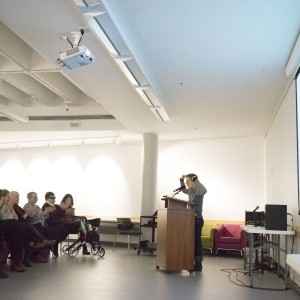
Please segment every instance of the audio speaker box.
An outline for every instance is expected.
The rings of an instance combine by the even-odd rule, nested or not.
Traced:
[[[265,226],[267,230],[279,230],[286,231],[287,229],[287,205],[282,205],[266,204],[265,207]]]
[[[252,225],[256,227],[258,226],[260,227],[264,227],[264,218],[265,220],[264,211],[260,212],[254,211],[256,212],[250,211],[245,211],[245,225]]]

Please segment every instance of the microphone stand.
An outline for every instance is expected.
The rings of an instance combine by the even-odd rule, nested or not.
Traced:
[[[175,194],[165,195],[163,197],[175,198],[173,197],[181,192],[180,191],[176,191],[176,192],[173,193]]]
[[[176,191],[171,197],[171,198],[175,198],[173,197],[181,192],[180,191]]]

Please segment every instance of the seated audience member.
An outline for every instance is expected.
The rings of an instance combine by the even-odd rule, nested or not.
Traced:
[[[68,229],[70,233],[78,233],[79,231],[80,223],[78,222],[74,222],[75,218],[74,213],[74,207],[73,209],[74,203],[73,196],[70,194],[66,194],[63,198],[61,202],[61,204],[65,204],[66,209],[65,210],[65,216],[63,220],[64,224]],[[90,255],[90,253],[87,249],[87,245],[85,244],[84,243],[82,250],[83,255]]]
[[[37,249],[42,248],[48,245],[48,241],[43,238],[42,239],[26,229],[27,226],[24,226],[22,222],[20,222],[16,219],[8,219],[6,215],[13,215],[13,213],[5,214],[8,212],[9,208],[13,206],[12,202],[8,200],[10,199],[9,191],[5,190],[0,190],[0,232],[4,237],[5,241],[8,243],[8,247],[10,252],[11,259],[11,263],[10,270],[17,272],[24,272],[25,270],[22,264],[23,257],[24,245],[28,245],[32,248]]]
[[[29,215],[24,209],[19,206],[19,197],[20,199],[19,193],[15,191],[11,191],[10,194],[12,201],[14,201],[13,209],[17,215],[18,217],[18,221],[31,223],[29,227],[31,228],[35,228],[34,232],[35,231],[37,231],[42,237],[46,238],[44,231],[39,231],[35,226],[31,225],[32,223],[32,219]],[[36,263],[44,263],[48,262],[47,255],[48,257],[49,252],[49,248],[34,250],[36,251],[30,251],[29,247],[25,247],[25,250],[23,263],[26,267],[30,267],[31,266],[30,261],[31,260]],[[52,244],[56,243],[52,240]]]
[[[27,194],[27,198],[28,202],[24,205],[23,209],[25,212],[29,217],[30,222],[40,233],[41,234],[47,236],[45,217],[47,215],[55,210],[55,208],[51,207],[47,207],[44,211],[36,204],[38,200],[38,197],[36,192],[30,192]]]
[[[14,199],[13,209],[17,215],[19,221],[23,222],[27,221],[25,222],[31,223],[30,217],[29,216],[22,207],[19,206],[19,202],[20,196],[18,192],[16,191],[11,191],[10,193],[10,197]]]
[[[4,238],[4,239],[7,244],[9,251],[5,251],[3,255],[7,256],[2,258],[2,265],[1,267],[5,268],[7,264],[7,260],[8,252],[10,252],[10,260],[11,264],[10,269],[11,271],[20,272],[24,272],[25,270],[22,264],[23,256],[23,245],[24,243],[22,235],[22,229],[17,225],[19,225],[18,221],[14,220],[0,220],[0,233]],[[5,278],[5,273],[4,274],[1,278]]]
[[[27,195],[28,203],[25,204],[23,208],[25,212],[29,217],[31,224],[43,235],[47,238],[53,240],[57,241],[61,239],[61,235],[60,231],[52,226],[53,227],[48,227],[44,217],[49,215],[49,213],[53,212],[56,208],[48,206],[44,211],[36,204],[38,200],[38,196],[36,192],[29,192]],[[34,262],[48,262],[47,258],[48,254],[44,251],[39,251],[39,255],[35,256],[33,259]]]
[[[16,193],[13,194],[12,198],[8,190],[3,189],[1,193],[1,197],[3,202],[0,211],[0,219],[3,220],[8,220],[12,219],[14,220],[18,220],[18,216],[14,210],[13,207],[15,200]],[[25,222],[20,222],[21,226],[25,231],[27,236],[32,238],[29,240],[39,243],[44,244],[44,247],[51,246],[53,245],[54,241],[45,239],[45,237],[38,232],[32,225],[32,224]]]
[[[46,247],[48,249],[56,243],[55,240],[46,240],[44,233],[39,233],[37,229],[31,224],[26,222],[25,220],[28,217],[23,210],[19,205],[19,193],[15,191],[11,191],[7,206],[11,206],[9,203],[13,205],[9,214],[8,213],[8,218],[16,219],[20,222],[22,222],[22,226],[27,232],[40,239],[43,239],[46,244],[45,249],[33,250],[25,243],[24,248],[23,265],[27,267],[32,267],[30,260],[30,256],[34,257],[34,262],[38,263],[47,262],[41,258],[39,254],[43,253],[47,253]],[[17,211],[14,211],[16,207]]]
[[[76,220],[74,212],[74,208],[73,207],[74,203],[73,198],[71,194],[66,194],[63,198],[61,202],[61,205],[64,205],[65,209],[65,214],[63,219],[63,223],[71,223],[75,221]]]
[[[48,214],[45,215],[46,222],[48,227],[49,228],[53,231],[57,232],[59,234],[59,238],[55,240],[57,241],[57,242],[52,249],[54,256],[58,257],[58,244],[64,240],[66,239],[69,234],[69,233],[68,229],[62,224],[63,217],[64,219],[66,206],[65,204],[58,205],[54,203],[56,198],[54,193],[52,192],[47,192],[45,195],[45,201],[46,201],[42,207],[42,211],[44,211],[49,207],[54,208],[54,210]]]
[[[17,216],[17,220],[21,222],[26,222],[27,217],[28,217],[23,210],[19,205],[19,193],[15,191],[11,191],[10,193],[10,197],[12,204],[13,202],[13,207],[11,211],[12,213],[12,218],[15,219],[15,214],[14,216],[13,211]],[[23,260],[22,262],[25,267],[32,267],[31,263],[30,262],[30,248],[28,245],[24,245],[24,251]]]

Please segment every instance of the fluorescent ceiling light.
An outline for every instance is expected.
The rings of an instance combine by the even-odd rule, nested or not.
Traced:
[[[296,73],[300,66],[300,34],[299,34],[296,42],[292,51],[285,69],[286,75],[289,77],[293,77]]]
[[[151,110],[158,120],[165,121],[170,121],[170,119],[168,115],[164,109],[160,106],[156,106],[154,107],[150,107]]]
[[[0,114],[9,119],[16,122],[28,122],[29,120],[29,118],[28,117],[12,111],[11,109],[1,104],[0,105]]]
[[[116,60],[127,61],[134,59],[133,58],[130,54],[123,54],[125,55],[120,55],[114,56],[112,57]]]
[[[117,20],[114,20],[114,17],[108,7],[104,3],[93,5],[88,4],[89,1],[80,0],[73,0],[87,21],[89,27],[93,29],[96,34],[111,56],[118,65],[123,73],[133,86],[151,111],[157,119],[164,122],[166,121],[170,121],[170,118],[159,100],[155,91],[149,82],[145,73],[134,57],[126,44],[126,42],[122,33],[118,27]],[[110,30],[106,31],[101,22],[102,14],[107,14],[110,20],[109,25]],[[150,96],[143,91],[149,90],[150,89],[153,91]],[[124,50],[124,47],[130,51],[122,54],[122,49]],[[120,43],[114,43],[114,37],[118,36],[117,40]],[[105,24],[107,26],[108,19],[106,19]],[[130,60],[130,65],[125,63]],[[138,77],[143,73],[143,78]],[[142,81],[148,81],[146,83]],[[121,40],[123,41],[120,45]]]
[[[94,17],[107,13],[105,12],[104,12],[101,5],[99,4],[94,4],[96,5],[88,6],[82,6],[80,5],[78,6],[82,14],[88,15]]]

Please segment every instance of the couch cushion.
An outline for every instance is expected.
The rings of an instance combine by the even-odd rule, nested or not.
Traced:
[[[242,230],[241,225],[242,224],[224,224],[224,231],[223,235],[226,237],[240,237],[240,234]]]
[[[241,243],[241,239],[236,237],[220,237],[219,240],[220,243],[226,243],[235,244],[239,244]]]

